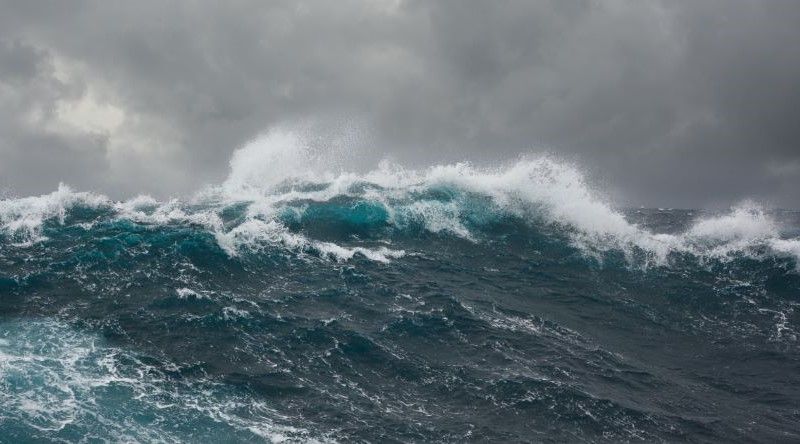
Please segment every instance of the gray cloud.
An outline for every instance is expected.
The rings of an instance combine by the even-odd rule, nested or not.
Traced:
[[[22,194],[51,191],[59,181],[120,196],[142,192],[160,195],[188,192],[203,184],[220,182],[227,173],[227,160],[234,149],[274,124],[312,118],[357,122],[371,132],[361,160],[365,164],[387,155],[409,164],[462,160],[489,162],[545,149],[578,161],[625,203],[674,206],[725,205],[749,196],[776,205],[800,207],[800,118],[800,26],[800,3],[792,0],[762,2],[732,1],[449,1],[437,2],[376,0],[256,2],[94,2],[0,1],[0,185]]]

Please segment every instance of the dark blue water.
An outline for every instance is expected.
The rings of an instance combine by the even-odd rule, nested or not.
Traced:
[[[800,350],[797,343],[800,278],[798,271],[798,213],[742,208],[720,213],[677,210],[613,210],[579,196],[559,204],[555,194],[532,198],[510,188],[496,194],[478,186],[433,179],[401,191],[359,179],[337,189],[329,182],[278,187],[256,199],[207,196],[189,201],[158,202],[142,198],[122,204],[63,188],[51,195],[0,202],[0,442],[98,441],[193,442],[333,441],[404,442],[600,442],[604,441],[793,442],[800,440]]]

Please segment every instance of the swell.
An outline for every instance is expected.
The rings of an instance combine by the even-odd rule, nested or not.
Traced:
[[[359,179],[344,187],[341,183],[304,183],[283,184],[284,189],[248,199],[233,198],[219,190],[208,190],[187,202],[176,200],[160,202],[145,196],[117,203],[101,195],[75,192],[63,185],[54,193],[37,197],[0,201],[0,231],[6,248],[23,249],[60,239],[99,236],[110,228],[117,232],[144,230],[192,230],[199,235],[211,236],[219,249],[230,257],[279,251],[304,257],[313,256],[342,261],[358,256],[385,263],[413,252],[402,246],[433,236],[487,244],[515,239],[543,237],[579,252],[588,259],[602,262],[610,256],[621,255],[628,265],[674,267],[688,256],[701,263],[726,262],[737,259],[776,260],[796,266],[800,251],[800,240],[789,236],[772,215],[752,204],[737,206],[725,214],[697,216],[684,231],[659,233],[629,221],[624,214],[603,206],[584,221],[581,209],[573,213],[546,200],[523,199],[517,190],[478,189],[460,184],[430,181],[390,188]],[[578,202],[571,202],[569,207],[580,206]]]

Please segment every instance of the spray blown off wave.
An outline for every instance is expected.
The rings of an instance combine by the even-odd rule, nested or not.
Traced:
[[[274,131],[235,152],[228,179],[187,199],[160,201],[144,195],[122,202],[62,185],[53,194],[0,201],[0,435],[18,440],[211,441],[582,441],[769,440],[800,440],[797,306],[800,302],[800,213],[768,210],[748,202],[722,213],[698,210],[616,209],[595,192],[577,167],[550,157],[527,157],[502,167],[482,168],[464,163],[413,170],[384,162],[370,172],[351,172],[291,131]]]

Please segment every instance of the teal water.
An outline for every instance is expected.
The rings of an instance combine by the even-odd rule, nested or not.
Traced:
[[[409,184],[359,177],[346,181],[286,182],[250,196],[214,190],[190,200],[162,201],[142,197],[122,203],[64,187],[49,195],[0,202],[0,442],[115,441],[166,442],[407,441],[594,442],[606,441],[791,442],[800,440],[800,352],[797,341],[800,280],[798,269],[800,215],[789,211],[765,211],[751,204],[723,212],[645,209],[617,211],[579,190],[567,200],[562,189],[532,174],[516,185],[462,171],[455,179],[425,179]]]

